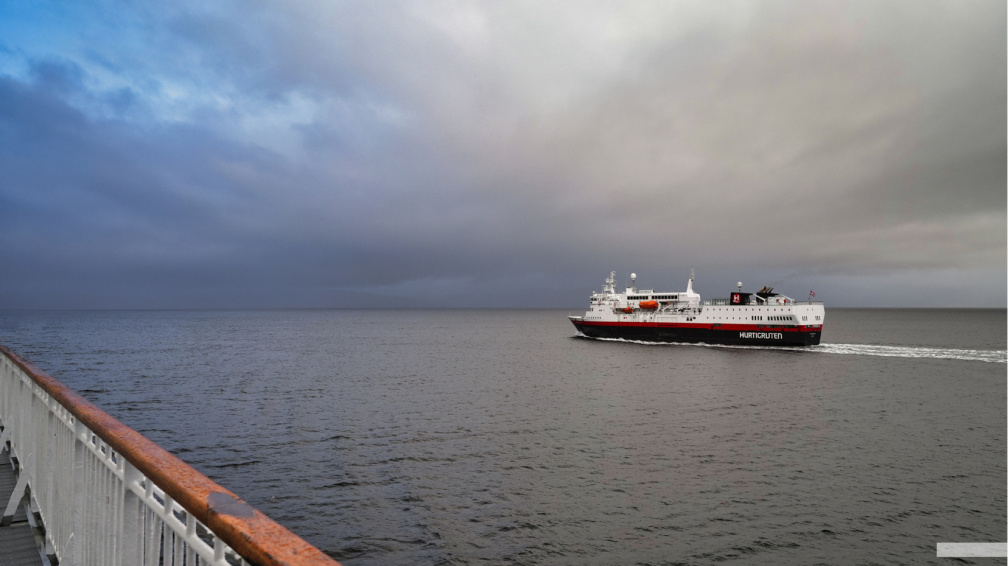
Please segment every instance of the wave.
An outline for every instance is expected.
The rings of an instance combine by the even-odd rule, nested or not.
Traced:
[[[847,355],[855,355],[912,358],[944,359],[995,363],[1008,363],[1008,350],[988,350],[937,348],[911,346],[826,343],[808,347],[774,346],[713,345],[709,344],[651,342],[618,338],[590,338],[579,333],[575,337],[589,339],[659,346],[678,345],[687,345],[717,348],[741,349],[776,350]]]
[[[1008,363],[1008,350],[985,350],[963,349],[917,347],[913,346],[898,346],[832,343],[825,343],[809,348],[810,351],[834,354],[846,354],[891,357],[945,359],[988,362],[989,363]]]

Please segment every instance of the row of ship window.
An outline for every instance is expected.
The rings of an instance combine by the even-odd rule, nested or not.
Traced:
[[[793,321],[793,318],[790,316],[780,316],[776,315],[768,316],[757,316],[755,315],[750,317],[751,320],[758,321]],[[732,307],[732,311],[736,310]]]
[[[756,321],[793,321],[792,317],[782,316],[770,316],[766,317],[760,316],[751,316],[750,319]],[[722,317],[717,317],[718,320],[722,320]],[[724,317],[723,319],[727,319],[729,317]],[[735,317],[732,317],[732,320],[735,320]]]
[[[671,295],[656,295],[652,296],[648,295],[634,296],[628,296],[626,300],[678,300],[678,295],[673,294]]]
[[[782,307],[771,307],[774,311],[778,310],[778,309],[783,311],[788,309]],[[753,308],[751,307],[739,307],[737,310],[750,310]],[[731,307],[732,312],[736,310],[736,308],[735,307]],[[717,309],[713,309],[716,310],[728,310],[719,308]],[[755,307],[759,309],[760,306]]]
[[[760,316],[752,316],[751,320],[763,321],[764,319],[768,321],[793,321],[792,317],[788,316],[779,316],[775,315],[766,317]],[[661,295],[653,297],[656,300],[669,299],[674,300],[678,297],[675,295]],[[628,297],[628,300],[633,300],[646,299],[648,296],[640,296],[636,297]],[[807,320],[807,316],[803,316],[801,320]],[[815,319],[820,321],[820,316],[816,316]],[[736,309],[732,308],[733,312]],[[601,301],[599,301],[600,305]]]

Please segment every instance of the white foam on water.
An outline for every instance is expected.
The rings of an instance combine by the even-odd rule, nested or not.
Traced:
[[[912,358],[950,359],[954,360],[977,361],[992,363],[1008,363],[1008,350],[985,350],[963,349],[917,347],[913,346],[869,345],[861,344],[836,344],[826,343],[808,348],[812,351],[823,353]]]

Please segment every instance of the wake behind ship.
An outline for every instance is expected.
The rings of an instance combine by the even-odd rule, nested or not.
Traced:
[[[592,338],[613,338],[657,342],[672,342],[735,345],[809,346],[820,344],[824,313],[823,302],[798,301],[765,287],[756,293],[742,292],[741,286],[727,298],[702,301],[700,295],[693,291],[694,274],[692,270],[686,291],[657,293],[650,289],[636,289],[636,274],[631,274],[632,284],[622,293],[615,291],[615,272],[610,272],[601,293],[593,292],[589,310],[582,316],[569,316],[570,320],[582,335]]]

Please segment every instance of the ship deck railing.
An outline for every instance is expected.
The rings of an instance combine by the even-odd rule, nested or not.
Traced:
[[[778,303],[759,304],[755,303],[751,303],[748,305],[737,305],[740,306],[775,306],[798,305],[823,305],[823,301],[806,301],[788,300],[787,302],[776,304]],[[703,303],[704,306],[733,306],[729,299],[717,299],[705,300]]]
[[[15,538],[36,541],[35,553],[27,558],[0,547],[0,566],[27,564],[82,566],[135,566],[335,565],[339,563],[162,448],[109,415],[4,346],[0,347],[0,481],[12,470],[17,481],[0,482],[0,545]]]

